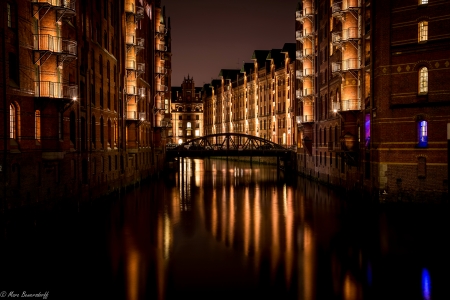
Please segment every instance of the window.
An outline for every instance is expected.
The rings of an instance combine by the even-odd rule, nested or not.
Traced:
[[[19,83],[19,65],[17,55],[14,53],[10,52],[9,55],[9,76],[10,82],[12,82],[16,84],[17,86]]]
[[[426,42],[428,39],[428,22],[426,21],[421,21],[423,22],[419,22],[418,27],[418,41],[421,42]]]
[[[419,5],[423,5],[428,4],[428,0],[419,0]]]
[[[424,120],[418,122],[418,147],[426,147],[428,146],[427,127],[427,121],[422,121]]]
[[[419,71],[419,94],[424,94],[428,93],[428,71],[426,67],[422,67]]]
[[[7,26],[12,29],[16,27],[16,9],[15,4],[11,3],[7,3]]]
[[[41,111],[37,110],[35,112],[35,138],[36,140],[40,140],[41,138],[41,127],[40,112]]]
[[[95,148],[96,134],[96,127],[95,129],[96,121],[95,116],[92,116],[91,121],[92,119],[91,124],[91,140],[92,148],[96,149]]]
[[[10,138],[13,139],[15,138],[16,128],[16,110],[13,104],[11,104],[10,107]]]

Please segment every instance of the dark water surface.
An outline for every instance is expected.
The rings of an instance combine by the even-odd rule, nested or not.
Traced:
[[[123,195],[93,202],[78,209],[47,212],[30,212],[21,216],[2,216],[2,235],[0,241],[0,297],[11,298],[13,294],[48,293],[48,299],[340,299],[450,299],[449,206],[368,203],[362,199],[351,201],[322,186],[304,179],[278,177],[273,166],[218,160],[185,160],[180,173],[173,174],[168,178],[150,181]]]

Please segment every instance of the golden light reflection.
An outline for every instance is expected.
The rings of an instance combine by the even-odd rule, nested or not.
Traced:
[[[243,235],[244,245],[244,253],[247,257],[249,255],[250,239],[250,224],[251,218],[249,198],[249,189],[250,188],[246,187],[244,195],[244,231]]]
[[[303,283],[300,285],[303,286],[304,295],[303,299],[313,299],[314,291],[314,250],[312,238],[312,232],[309,226],[305,222],[304,226],[303,237]]]
[[[138,298],[139,286],[139,255],[137,251],[133,249],[134,250],[129,250],[127,260],[128,260],[127,265],[127,277],[128,281],[127,288],[128,295],[127,299],[132,300],[136,300],[140,298]]]
[[[351,274],[347,273],[344,280],[343,295],[345,300],[352,300],[359,299],[359,295],[358,286],[355,281]]]

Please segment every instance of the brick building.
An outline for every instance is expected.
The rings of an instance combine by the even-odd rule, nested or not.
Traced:
[[[2,201],[3,209],[60,199],[96,197],[136,182],[156,172],[161,123],[164,117],[163,102],[168,96],[166,63],[168,35],[165,26],[166,20],[160,1],[140,0],[103,1],[71,0],[8,0],[1,3],[2,17],[0,27],[2,46],[0,50],[1,83],[0,83],[2,118],[0,133],[2,157],[1,168]]]
[[[295,57],[295,43],[286,43],[281,49],[261,50],[255,50],[252,55],[253,63],[243,63],[241,70],[222,69],[219,73],[219,79],[213,80],[210,85],[204,85],[204,95],[205,115],[204,122],[205,134],[226,133],[224,132],[243,133],[264,138],[286,146],[292,146],[296,144],[296,126],[294,113],[296,105],[294,93],[294,85],[295,71],[294,67]]]
[[[422,195],[432,195],[431,199],[440,200],[448,190],[445,126],[450,120],[450,85],[446,79],[450,71],[449,51],[450,47],[449,20],[450,6],[448,1],[405,0],[401,1],[346,0],[340,1],[305,0],[299,4],[296,15],[297,61],[296,65],[297,79],[296,86],[299,103],[298,119],[299,137],[298,168],[300,172],[323,181],[351,189],[363,190],[382,199],[409,201],[427,201]]]
[[[168,143],[174,143],[179,144],[198,137],[203,136],[203,125],[204,123],[203,118],[204,114],[202,92],[202,87],[195,87],[195,82],[193,78],[188,76],[188,77],[184,79],[180,87],[172,87],[171,104],[171,111],[172,121],[170,125],[168,137]]]

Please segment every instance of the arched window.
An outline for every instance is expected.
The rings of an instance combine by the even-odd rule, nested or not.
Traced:
[[[419,92],[420,94],[424,94],[428,93],[428,71],[426,67],[422,67],[419,71]]]
[[[191,122],[187,122],[187,128],[191,128]]]
[[[11,104],[10,107],[10,138],[13,139],[16,137],[16,110],[13,104]]]
[[[41,111],[37,110],[35,112],[35,138],[36,140],[40,140],[41,138],[41,117],[40,112]]]
[[[427,130],[428,132],[427,125],[427,121],[424,121],[422,120],[418,122],[418,147],[427,147],[428,145],[428,139]]]
[[[91,121],[91,143],[93,148],[95,149],[96,139],[96,123],[95,125],[96,121],[95,116],[92,116]]]
[[[108,133],[107,131],[108,137],[108,147],[111,147],[112,144],[111,141],[112,143],[111,138],[111,120],[108,120],[108,129],[107,127]]]

